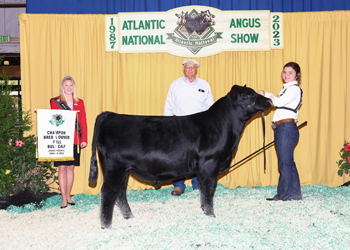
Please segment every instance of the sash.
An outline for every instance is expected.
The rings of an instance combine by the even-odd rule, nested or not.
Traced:
[[[56,102],[59,107],[63,110],[71,110],[71,108],[63,101],[57,97],[53,97],[55,98],[51,98],[50,101],[53,100]],[[77,118],[76,126],[75,130],[76,129],[81,140],[82,136],[81,127],[79,122]]]

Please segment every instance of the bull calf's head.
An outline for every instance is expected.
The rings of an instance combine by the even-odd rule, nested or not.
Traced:
[[[238,85],[234,85],[228,95],[233,100],[234,104],[238,105],[239,106],[244,110],[246,114],[252,116],[258,113],[263,112],[269,109],[272,105],[272,103],[270,99],[266,98],[263,96],[258,94],[252,89],[245,86],[243,87]]]

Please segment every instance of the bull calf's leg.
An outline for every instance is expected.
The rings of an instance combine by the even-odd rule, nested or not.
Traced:
[[[112,224],[113,211],[115,202],[117,198],[117,196],[116,192],[105,183],[104,183],[101,190],[101,203],[100,207],[101,227],[102,229],[107,228],[111,228]]]
[[[129,174],[130,173],[126,173],[119,189],[118,188],[116,203],[120,210],[122,214],[125,219],[133,218],[134,217],[132,213],[129,205],[127,201],[126,192],[127,185]]]
[[[217,182],[217,179],[204,176],[201,178],[201,186],[200,190],[201,202],[201,207],[206,215],[211,217],[215,217],[213,203],[213,198]]]
[[[201,174],[197,174],[198,188],[199,186],[200,194],[200,206],[203,211],[204,211],[204,196],[202,190],[201,192],[202,186],[202,176]]]
[[[125,170],[118,168],[115,164],[112,168],[105,169],[104,176],[104,183],[101,190],[101,222],[102,228],[111,228],[112,223],[113,211],[116,202],[119,207],[124,218],[128,219],[133,217],[129,206],[126,199],[126,187],[128,178],[128,175]]]

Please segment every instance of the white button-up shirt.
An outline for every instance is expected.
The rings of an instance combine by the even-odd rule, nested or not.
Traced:
[[[173,81],[170,87],[165,104],[164,112],[164,116],[181,116],[188,115],[204,111],[208,109],[213,103],[213,99],[210,86],[208,82],[197,77],[194,82],[190,83],[187,78],[184,76],[180,78]]]
[[[272,101],[274,106],[279,107],[287,107],[293,109],[295,109],[298,105],[300,101],[301,97],[301,90],[298,86],[294,86],[299,84],[296,80],[292,82],[286,83],[283,84],[283,88],[280,92],[277,97],[275,96],[271,93],[265,92],[265,97],[270,98]],[[292,111],[285,109],[276,109],[276,110],[273,117],[273,121],[275,122],[284,119],[291,118],[295,120],[295,122],[297,122],[299,110],[298,109],[296,113]]]

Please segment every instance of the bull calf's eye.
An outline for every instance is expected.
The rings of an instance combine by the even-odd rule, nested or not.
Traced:
[[[243,99],[245,99],[249,98],[249,95],[245,94],[243,94],[241,95]]]

